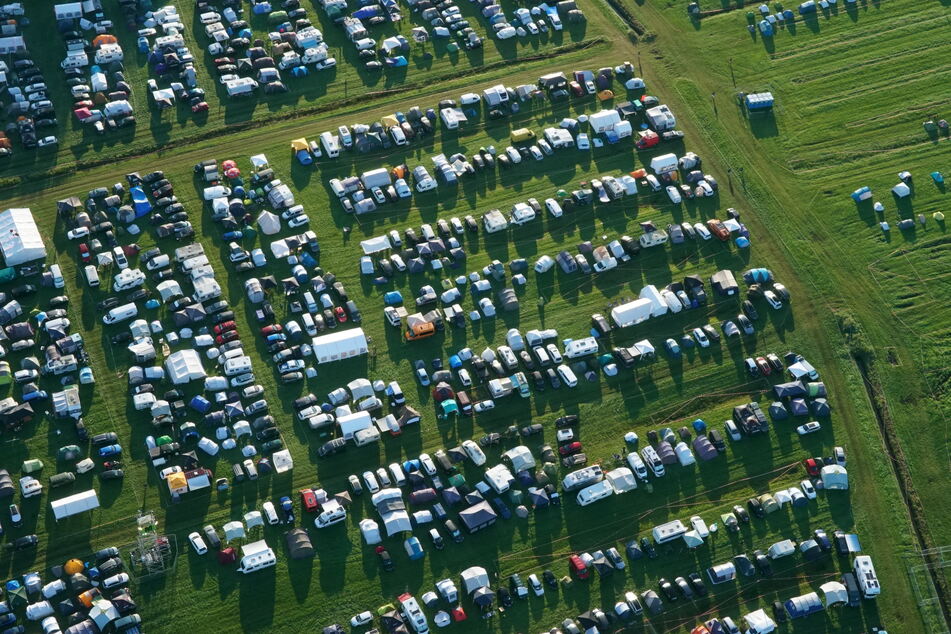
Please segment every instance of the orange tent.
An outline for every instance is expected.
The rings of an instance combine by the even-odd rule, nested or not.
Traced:
[[[108,34],[101,34],[94,38],[92,42],[94,47],[98,47],[104,44],[113,44],[117,43],[117,39],[114,35]]]

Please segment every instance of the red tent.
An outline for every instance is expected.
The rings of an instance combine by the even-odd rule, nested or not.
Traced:
[[[77,120],[82,121],[92,116],[90,109],[86,107],[85,107],[74,110],[74,115],[76,116]]]
[[[228,547],[218,552],[218,560],[220,565],[226,565],[234,563],[237,559],[236,550],[232,547]]]
[[[461,606],[457,606],[452,612],[452,615],[455,622],[460,622],[466,620],[467,616],[464,610]]]

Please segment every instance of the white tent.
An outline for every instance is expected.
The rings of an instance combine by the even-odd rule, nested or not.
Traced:
[[[273,235],[281,231],[281,222],[280,217],[268,211],[264,211],[258,216],[257,220],[258,226],[262,234],[267,235]]]
[[[71,516],[98,508],[100,505],[95,489],[90,490],[79,493],[57,500],[51,501],[51,506],[56,521]]]
[[[821,476],[824,490],[847,490],[849,487],[848,475],[846,469],[840,465],[825,465],[821,471]]]
[[[530,450],[524,446],[517,446],[508,450],[502,454],[502,458],[510,463],[513,471],[517,473],[521,471],[535,468],[536,462]]]
[[[892,189],[893,194],[898,198],[902,198],[910,196],[911,190],[908,185],[902,182],[894,186]]]
[[[232,521],[224,524],[223,528],[226,542],[229,542],[235,539],[245,538],[245,532],[244,525],[239,521]]]
[[[336,361],[363,355],[368,352],[368,344],[364,331],[359,328],[339,331],[312,338],[313,353],[318,364]]]
[[[768,634],[776,629],[776,624],[767,614],[762,608],[746,615],[743,617],[748,627],[747,634]]]
[[[373,423],[369,413],[364,411],[358,412],[342,416],[337,418],[337,422],[339,426],[342,437],[347,439],[352,438],[355,433],[361,430],[371,427]]]
[[[0,212],[0,247],[6,266],[14,266],[40,259],[45,258],[46,252],[41,235],[29,208],[12,208]]]
[[[359,522],[359,527],[363,537],[367,545],[374,545],[380,543],[382,540],[377,522],[369,518],[365,518]]]
[[[365,378],[359,378],[351,381],[347,384],[347,388],[350,392],[352,398],[355,402],[374,394],[371,382]]]
[[[821,585],[820,588],[824,596],[824,603],[827,608],[836,605],[848,603],[848,593],[846,588],[842,583],[835,581],[831,581]]]
[[[462,571],[461,577],[466,593],[471,594],[477,589],[489,586],[489,578],[487,572],[484,568],[477,566],[473,566]]]
[[[379,236],[362,241],[361,241],[360,245],[363,250],[364,254],[369,255],[392,248],[388,236]]]
[[[637,488],[637,481],[632,471],[626,467],[619,467],[604,474],[605,480],[609,482],[612,487],[617,494],[628,492]]]
[[[292,469],[294,465],[292,457],[289,450],[286,449],[273,453],[271,457],[272,465],[276,473],[284,473]]]
[[[206,373],[203,367],[199,353],[193,349],[187,349],[174,352],[166,358],[165,365],[166,371],[173,384],[178,385],[184,384],[194,380],[202,379],[206,377]]]
[[[652,306],[651,312],[651,316],[656,317],[662,316],[668,312],[669,307],[657,288],[653,285],[649,285],[642,288],[639,294],[639,299],[646,299],[650,301]]]
[[[653,306],[651,299],[646,298],[642,298],[614,307],[611,312],[611,317],[619,327],[625,327],[635,325],[643,322],[651,317]]]

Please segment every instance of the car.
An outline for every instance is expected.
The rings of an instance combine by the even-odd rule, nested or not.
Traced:
[[[14,540],[9,546],[12,550],[17,551],[27,550],[28,549],[37,547],[39,540],[36,534],[32,534],[30,535],[22,536]]]
[[[207,546],[198,531],[188,534],[188,540],[197,555],[205,555],[208,551]]]
[[[754,378],[760,375],[760,371],[755,361],[752,357],[749,357],[744,360],[744,366],[749,376]]]
[[[522,581],[520,576],[516,573],[509,576],[509,585],[510,591],[514,594],[516,598],[527,598],[528,594],[528,590]]]
[[[302,506],[304,511],[312,513],[317,512],[319,509],[316,493],[311,489],[308,488],[299,490]]]
[[[693,590],[687,581],[684,577],[677,577],[674,582],[680,591],[683,596],[686,600],[691,600],[694,598],[694,594]]]
[[[658,581],[658,585],[665,598],[670,602],[676,602],[679,597],[672,583],[664,578],[660,578]]]
[[[738,326],[732,321],[727,320],[720,325],[724,335],[729,338],[734,337],[738,337],[740,334],[740,330]]]
[[[421,386],[426,387],[430,385],[430,378],[426,368],[425,362],[421,361],[422,360],[416,362],[416,369],[415,371],[416,377]]]
[[[787,618],[787,613],[784,607],[782,602],[778,601],[773,601],[772,605],[772,609],[774,617],[777,623],[782,623],[786,622]]]
[[[682,201],[680,190],[674,186],[667,186],[666,191],[667,195],[671,203],[675,205],[679,205]]]
[[[11,519],[11,522],[14,527],[18,527],[22,525],[23,519],[19,509],[16,504],[11,504],[9,507],[9,511]]]
[[[354,495],[362,495],[363,491],[363,486],[359,477],[354,474],[348,477],[348,481],[350,488]]]
[[[392,571],[394,568],[394,564],[392,558],[387,550],[384,546],[381,545],[376,547],[375,551],[381,563],[381,566],[384,571]]]
[[[657,552],[649,538],[643,536],[640,541],[640,546],[643,551],[650,559],[654,559],[658,556]]]
[[[558,449],[559,453],[563,456],[570,456],[581,452],[583,449],[582,443],[578,441],[574,441],[565,445],[563,445]]]
[[[772,369],[770,365],[764,357],[760,356],[755,358],[756,365],[760,373],[764,376],[768,376],[772,373]]]
[[[749,514],[744,507],[737,504],[732,507],[732,512],[742,523],[747,524],[750,522],[750,518]]]
[[[809,476],[816,477],[820,475],[820,471],[823,465],[823,461],[821,459],[813,458],[807,458],[803,460],[803,464]]]
[[[831,552],[833,545],[827,534],[823,529],[819,528],[814,530],[813,534],[814,538],[823,552]]]
[[[751,577],[756,575],[756,568],[752,562],[746,554],[740,554],[733,557],[734,566],[738,572],[744,576]]]
[[[764,551],[758,549],[753,552],[753,560],[756,568],[760,575],[764,577],[768,577],[772,576],[772,570],[770,560]]]
[[[544,595],[544,588],[537,575],[533,573],[528,576],[528,584],[531,589],[536,596],[540,596]]]
[[[562,465],[567,468],[579,466],[584,466],[587,462],[587,458],[586,454],[582,453],[578,453],[562,458]]]
[[[544,428],[542,424],[537,423],[520,428],[520,434],[524,437],[528,437],[534,435],[543,433]]]
[[[700,574],[696,572],[693,572],[688,575],[687,579],[693,589],[698,596],[702,597],[707,595],[708,591],[704,583]]]
[[[755,333],[755,329],[751,321],[747,316],[742,313],[739,313],[736,318],[735,322],[745,335],[752,335]]]
[[[807,479],[803,479],[800,484],[800,487],[804,495],[810,500],[816,499],[817,495],[816,489],[811,481]]]
[[[626,564],[615,547],[610,547],[604,551],[604,555],[617,570],[622,570],[626,568]]]
[[[372,621],[372,613],[368,610],[354,616],[350,620],[350,625],[355,628],[364,626],[368,624]]]
[[[821,427],[820,423],[817,421],[811,421],[803,425],[796,427],[797,434],[801,435],[805,435],[813,433],[820,431]]]
[[[489,399],[483,400],[476,403],[473,408],[476,413],[481,413],[489,411],[495,408],[495,404],[494,400]]]
[[[759,315],[753,303],[749,300],[744,300],[742,304],[742,308],[743,312],[750,320],[754,321],[758,320]]]
[[[691,333],[693,337],[701,348],[706,348],[710,346],[710,342],[706,334],[703,329],[697,327],[692,330]]]
[[[845,451],[843,447],[839,446],[835,446],[833,450],[833,457],[836,464],[840,466],[845,467],[847,463]]]
[[[380,490],[380,486],[373,472],[367,469],[362,475],[362,477],[366,488],[372,495]]]
[[[761,502],[755,497],[753,497],[748,499],[747,505],[751,513],[758,518],[764,518],[766,514]]]

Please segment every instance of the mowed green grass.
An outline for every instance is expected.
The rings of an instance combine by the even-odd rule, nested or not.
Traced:
[[[210,111],[193,115],[186,104],[163,112],[151,107],[147,89],[147,79],[156,77],[147,63],[147,55],[138,53],[136,32],[127,30],[118,5],[106,3],[105,14],[117,24],[114,33],[125,51],[125,78],[134,91],[130,101],[136,110],[137,126],[96,135],[89,127],[80,125],[72,115],[72,101],[59,66],[65,54],[64,40],[58,35],[51,5],[27,7],[27,16],[33,23],[24,30],[27,43],[45,77],[60,124],[53,132],[61,139],[58,150],[27,151],[14,142],[16,155],[1,174],[36,174],[51,168],[83,164],[113,156],[127,156],[170,146],[187,139],[210,135],[223,127],[248,124],[294,116],[295,111],[312,110],[344,101],[359,105],[361,95],[371,99],[410,89],[422,90],[459,77],[474,76],[539,59],[557,58],[561,53],[604,44],[605,16],[597,11],[590,11],[591,22],[568,25],[561,31],[504,41],[486,37],[482,48],[467,52],[448,53],[445,39],[412,46],[407,67],[368,72],[341,28],[333,24],[315,2],[303,4],[313,25],[320,30],[338,63],[336,67],[296,79],[287,72],[281,73],[289,93],[267,96],[260,91],[251,99],[232,100],[219,83],[213,56],[205,51],[209,42],[192,1],[175,2],[186,28],[185,39],[194,57],[200,85],[205,91]],[[387,37],[401,34],[409,39],[413,27],[421,25],[421,18],[404,6],[403,21],[369,28],[370,36],[380,42]],[[250,24],[256,38],[268,41],[269,26],[266,17],[251,14],[250,3],[244,3],[244,17]],[[465,1],[458,6],[473,28],[486,36],[487,24],[473,5]],[[502,4],[509,15],[518,7],[508,1]],[[158,80],[162,88],[172,79]]]
[[[528,283],[517,327],[555,327],[564,337],[586,333],[589,315],[617,298],[634,296],[643,283],[664,283],[681,274],[769,264],[795,294],[792,310],[764,315],[758,336],[734,350],[723,346],[718,354],[688,356],[680,366],[663,360],[635,372],[524,401],[508,399],[493,415],[440,428],[426,393],[414,394],[409,361],[501,341],[507,322],[408,348],[380,320],[382,289],[363,286],[357,272],[358,238],[443,217],[506,207],[531,195],[541,198],[591,176],[641,167],[641,159],[605,151],[585,161],[563,152],[541,164],[498,174],[496,184],[481,183],[417,208],[385,208],[381,222],[356,226],[348,242],[338,229],[353,222],[332,205],[323,184],[330,175],[409,160],[399,155],[308,174],[291,165],[286,137],[277,130],[265,140],[242,136],[197,144],[173,157],[136,159],[120,168],[99,168],[74,179],[53,178],[45,191],[23,191],[42,224],[54,236],[53,200],[117,181],[125,171],[165,168],[195,218],[200,208],[189,165],[203,157],[236,158],[245,168],[248,153],[265,151],[308,208],[323,248],[322,265],[342,278],[363,311],[365,328],[377,344],[375,358],[323,368],[308,388],[320,395],[356,376],[399,380],[424,413],[423,425],[399,438],[319,462],[314,455],[319,441],[290,416],[289,400],[297,393],[276,389],[272,367],[258,360],[256,372],[272,402],[280,400],[278,420],[297,464],[292,476],[242,486],[224,498],[200,497],[163,510],[165,526],[180,538],[209,520],[219,525],[268,499],[318,484],[330,491],[342,490],[348,474],[519,423],[549,422],[561,411],[579,411],[587,453],[610,463],[624,432],[687,424],[698,416],[719,425],[733,404],[761,396],[767,382],[748,383],[737,364],[750,352],[799,350],[815,361],[833,393],[834,414],[827,429],[803,445],[786,422],[768,436],[730,446],[727,460],[689,470],[676,469],[649,494],[643,489],[583,510],[572,503],[532,516],[527,522],[509,521],[412,565],[403,557],[399,541],[387,540],[399,566],[394,575],[381,575],[374,556],[360,543],[354,520],[373,512],[364,503],[355,505],[347,526],[312,532],[319,553],[316,563],[287,564],[279,531],[266,531],[269,542],[282,552],[277,570],[245,579],[184,551],[176,572],[160,582],[138,587],[147,623],[169,632],[214,618],[222,631],[251,630],[292,631],[346,619],[354,612],[375,607],[404,589],[422,593],[433,581],[478,563],[502,574],[539,572],[548,566],[561,575],[568,551],[617,545],[668,517],[699,513],[709,520],[754,493],[794,485],[803,475],[795,462],[843,443],[849,452],[854,492],[810,507],[808,518],[787,513],[754,525],[735,545],[722,537],[696,553],[671,552],[602,584],[596,581],[513,609],[483,627],[517,630],[547,627],[590,606],[610,607],[622,590],[653,588],[659,576],[677,576],[784,537],[803,538],[815,527],[857,529],[887,584],[890,601],[810,618],[801,625],[813,631],[860,631],[884,621],[894,631],[922,631],[896,552],[912,544],[901,517],[890,518],[887,510],[897,508],[893,476],[874,452],[879,446],[853,370],[839,360],[840,346],[828,344],[823,300],[807,276],[800,283],[784,260],[788,252],[777,244],[793,234],[764,213],[755,189],[760,176],[746,171],[747,201],[741,199],[741,179],[734,177],[735,198],[723,173],[729,162],[711,151],[716,119],[699,109],[661,60],[647,62],[649,88],[674,106],[688,133],[687,149],[698,151],[724,186],[717,204],[678,212],[643,195],[637,202],[585,209],[559,223],[547,218],[511,233],[511,242],[480,238],[476,245],[467,244],[470,271],[496,259],[555,252],[583,240],[636,232],[638,220],[722,216],[724,208],[736,205],[753,231],[754,245],[749,260],[716,244],[655,250],[588,284],[558,274]],[[37,558],[1,559],[11,574],[131,537],[134,509],[166,506],[153,477],[141,463],[142,438],[149,432],[147,421],[127,409],[122,353],[91,345],[98,380],[87,419],[92,432],[117,430],[134,454],[126,481],[104,496],[104,510],[53,527],[44,515],[34,529],[50,547]],[[812,588],[834,575],[841,561],[817,568],[782,566],[775,582],[750,584],[715,592],[711,602],[679,607],[653,623],[658,630],[680,630],[708,610],[734,615],[798,593],[807,581]],[[72,245],[64,243],[61,226],[56,233],[56,254],[66,270],[74,302],[70,315],[87,329],[90,342],[105,341],[93,306],[98,295],[79,290]],[[710,314],[695,311],[616,335],[613,342],[626,345],[647,335],[656,344],[688,327],[735,314],[737,305],[719,301]],[[27,454],[49,456],[63,442],[43,423],[8,462],[15,465]],[[443,147],[502,144],[503,130],[493,127],[436,144]],[[214,224],[202,219],[200,239],[211,253],[223,247]],[[242,303],[241,282],[217,261],[215,267],[236,303]],[[310,124],[309,135],[355,118],[350,113]],[[426,281],[399,278],[396,285],[407,294]],[[257,346],[249,314],[244,315],[241,334]],[[529,113],[525,120],[538,127],[549,116]],[[542,312],[537,307],[538,293],[550,298]],[[482,628],[481,621],[472,618],[463,628]],[[553,441],[550,424],[544,440]]]
[[[780,31],[769,48],[746,32],[744,13],[737,11],[702,20],[697,30],[677,7],[659,11],[644,5],[646,19],[681,38],[676,47],[656,47],[660,60],[677,74],[701,59],[720,60],[702,73],[694,73],[678,89],[691,104],[693,114],[711,125],[704,130],[726,159],[756,176],[749,193],[774,232],[781,235],[791,258],[827,309],[843,310],[858,319],[877,359],[873,371],[884,392],[886,407],[898,434],[934,545],[948,544],[951,533],[942,500],[947,497],[947,455],[934,449],[936,441],[946,445],[948,308],[939,298],[947,293],[947,226],[932,219],[933,211],[948,212],[948,191],[931,180],[931,171],[950,172],[947,136],[930,137],[921,126],[925,120],[947,118],[947,56],[949,44],[941,31],[949,16],[946,4],[860,3],[856,10],[819,18],[812,29],[799,26],[795,35]],[[732,104],[734,90],[772,90],[778,101],[773,117],[746,117]],[[912,171],[915,189],[912,198],[897,202],[890,192],[902,170]],[[867,204],[857,206],[847,194],[866,184],[886,209],[879,215]],[[899,218],[917,218],[923,213],[927,224],[907,233],[895,229]],[[884,235],[877,223],[890,222],[890,235]],[[709,95],[716,91],[716,111]]]

